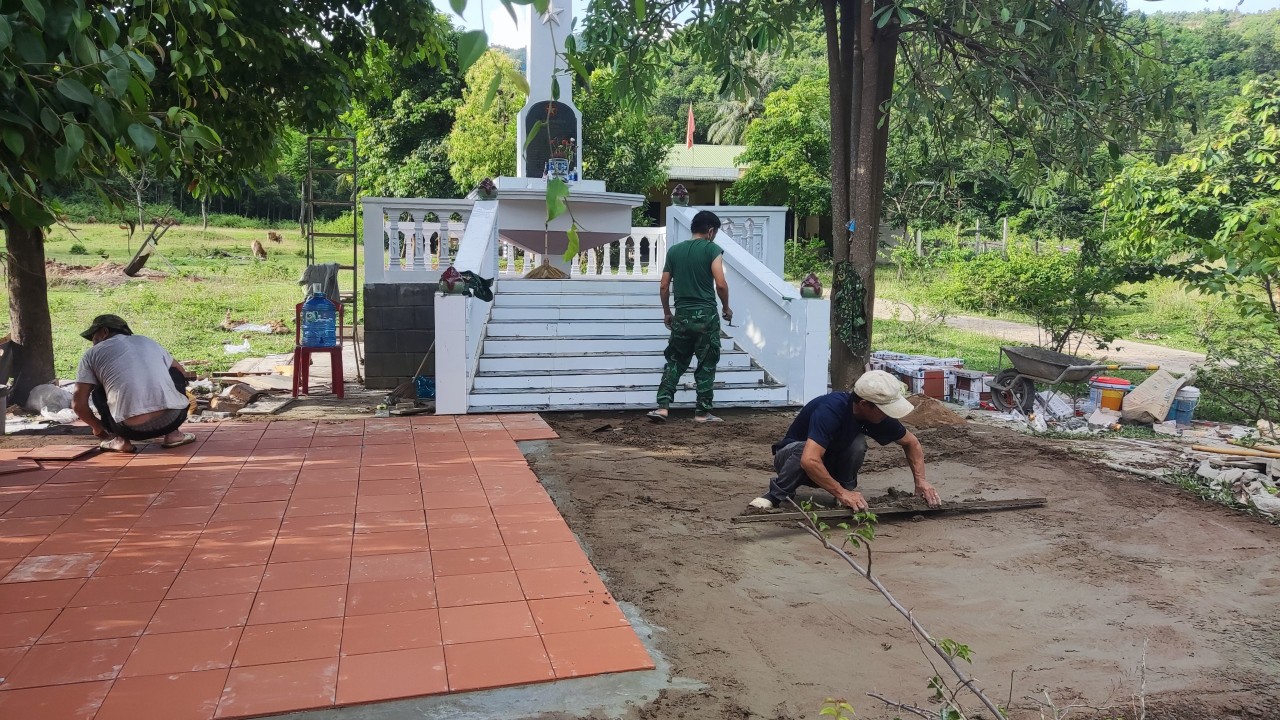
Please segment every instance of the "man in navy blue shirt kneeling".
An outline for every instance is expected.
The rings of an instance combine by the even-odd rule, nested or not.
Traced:
[[[941,505],[937,492],[925,478],[924,454],[918,439],[898,421],[915,409],[902,395],[902,385],[897,378],[884,371],[869,371],[856,380],[853,392],[833,392],[810,401],[799,414],[783,439],[772,446],[777,476],[771,481],[767,493],[749,503],[755,509],[770,509],[780,506],[802,486],[819,487],[830,492],[839,503],[855,511],[867,510],[869,506],[862,494],[856,491],[858,473],[866,454],[868,436],[883,446],[894,442],[902,447],[914,477],[915,493],[933,507]]]

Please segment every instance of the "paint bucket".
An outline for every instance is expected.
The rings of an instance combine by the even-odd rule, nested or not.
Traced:
[[[1200,392],[1197,387],[1187,386],[1179,390],[1166,418],[1167,421],[1174,421],[1179,425],[1191,425],[1195,409],[1200,397]]]
[[[1120,412],[1124,396],[1131,390],[1132,386],[1130,382],[1121,378],[1101,376],[1093,378],[1090,382],[1090,405],[1095,408],[1104,408]]]

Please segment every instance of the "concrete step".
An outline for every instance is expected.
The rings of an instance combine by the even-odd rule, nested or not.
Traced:
[[[631,336],[558,336],[488,337],[483,341],[482,356],[499,355],[527,355],[547,353],[643,353],[666,350],[669,338],[668,334],[654,334]],[[722,341],[722,351],[735,349],[733,340],[725,337]]]
[[[535,321],[580,320],[656,320],[661,323],[662,313],[659,303],[655,301],[652,305],[633,305],[627,306],[607,305],[579,305],[567,306],[526,304],[528,305],[495,305],[492,311],[491,322]]]
[[[651,293],[637,294],[628,294],[606,293],[602,294],[582,293],[549,294],[535,293],[499,293],[495,291],[494,309],[514,307],[589,307],[593,308],[610,307],[647,307],[660,308],[660,298],[656,286]]]
[[[570,351],[561,353],[505,354],[482,353],[479,363],[480,373],[493,372],[559,371],[568,372],[588,370],[609,370],[619,368],[628,368],[652,371],[660,370],[666,364],[663,350],[644,352],[610,352],[588,353]],[[736,349],[731,351],[723,351],[718,366],[721,370],[732,368],[746,368],[752,366],[752,361],[746,353]]]
[[[561,390],[543,387],[522,391],[500,390],[473,391],[469,397],[472,412],[508,410],[544,411],[549,410],[628,409],[652,408],[655,404],[655,388],[639,390]],[[787,404],[787,390],[780,386],[739,385],[726,384],[715,389],[715,406],[720,407],[745,407],[768,406],[775,407]],[[690,388],[679,388],[676,393],[675,404],[678,408],[692,406],[696,400],[696,392]]]
[[[547,280],[503,279],[499,278],[495,284],[495,297],[518,294],[548,296],[571,295],[649,295],[658,296],[658,279],[632,280],[578,279],[564,280]]]
[[[474,380],[474,391],[499,389],[524,390],[535,388],[601,390],[609,391],[655,389],[661,380],[661,369],[645,368],[622,368],[612,369],[481,371]],[[748,387],[753,383],[763,386],[767,380],[763,370],[755,367],[718,367],[716,375],[717,382],[729,385]],[[692,368],[681,380],[688,383],[694,382]]]
[[[635,337],[664,335],[669,333],[660,316],[656,320],[651,317],[648,321],[640,320],[614,320],[610,319],[538,321],[534,320],[518,321],[490,321],[487,327],[487,337],[563,337],[567,336],[586,337]]]

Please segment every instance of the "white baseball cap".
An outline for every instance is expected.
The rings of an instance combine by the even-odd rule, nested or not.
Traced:
[[[903,395],[903,384],[894,376],[882,370],[874,370],[865,373],[856,381],[853,390],[858,397],[874,404],[889,417],[899,419],[911,413],[915,408]]]

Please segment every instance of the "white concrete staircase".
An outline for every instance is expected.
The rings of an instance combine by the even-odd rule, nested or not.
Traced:
[[[497,280],[491,318],[488,323],[468,404],[471,411],[603,409],[653,407],[669,333],[663,324],[656,280],[577,279],[562,281],[511,279]],[[773,382],[734,341],[725,336],[716,379],[716,407],[788,405],[788,388]],[[691,367],[676,391],[675,407],[691,407],[695,400]]]

